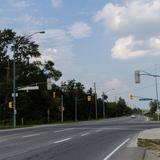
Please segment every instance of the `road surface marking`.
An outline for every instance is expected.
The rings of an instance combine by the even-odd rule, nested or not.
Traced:
[[[80,136],[85,136],[90,134],[92,133],[88,132],[83,134]]]
[[[70,138],[65,138],[67,139],[63,139],[58,141],[53,142],[56,144],[61,143],[72,139]]]
[[[32,134],[23,136],[21,137],[25,138],[37,136],[41,135],[39,134]]]
[[[54,131],[54,133],[57,133],[67,131],[75,129],[73,128],[68,128],[66,129]]]
[[[94,132],[101,132],[102,130],[103,129],[99,129]]]
[[[131,139],[129,138],[127,139],[123,142],[116,148],[108,155],[103,159],[106,160],[107,160],[117,151]]]

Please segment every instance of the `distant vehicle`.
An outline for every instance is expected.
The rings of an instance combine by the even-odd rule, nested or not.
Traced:
[[[131,118],[135,118],[136,116],[135,115],[131,115]]]

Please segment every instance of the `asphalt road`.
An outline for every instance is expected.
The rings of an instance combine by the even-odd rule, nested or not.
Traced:
[[[73,123],[68,124],[56,125],[46,125],[33,127],[22,129],[8,130],[0,131],[0,160],[128,160],[139,160],[143,158],[144,154],[144,150],[135,148],[135,138],[139,132],[145,129],[154,128],[160,127],[160,123],[155,123],[147,122],[145,117],[137,116],[136,118],[124,117],[105,120],[94,121]]]

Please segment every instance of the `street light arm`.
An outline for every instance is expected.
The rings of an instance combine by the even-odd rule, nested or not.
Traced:
[[[45,31],[38,31],[40,32],[35,32],[27,36],[26,38],[29,38],[36,34],[45,34]]]
[[[112,88],[110,89],[105,92],[102,93],[105,94],[111,91],[111,90],[115,90],[116,89]]]
[[[160,77],[160,75],[151,74],[152,73],[146,72],[146,71],[139,71],[143,73],[139,75],[148,75],[148,76],[152,76],[152,77]],[[144,73],[144,74],[143,74]]]

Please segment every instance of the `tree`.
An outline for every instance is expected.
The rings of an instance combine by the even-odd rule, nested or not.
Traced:
[[[157,101],[155,100],[153,101],[151,101],[149,105],[150,107],[150,111],[152,115],[156,112],[157,108]]]
[[[37,84],[41,83],[39,91],[33,91],[26,94],[23,92],[19,92],[19,96],[17,99],[17,117],[18,121],[23,116],[29,116],[25,119],[41,120],[40,119],[44,118],[48,107],[51,106],[51,101],[53,101],[49,98],[51,95],[46,89],[46,82],[47,78],[51,78],[57,81],[62,75],[62,73],[54,68],[54,62],[50,61],[43,63],[39,61],[33,60],[33,58],[37,58],[41,56],[41,54],[39,51],[39,45],[35,42],[30,39],[29,36],[22,36],[15,34],[17,33],[10,29],[5,29],[0,31],[0,74],[1,72],[0,81],[0,97],[5,97],[5,102],[13,98],[11,97],[12,89],[12,84],[13,78],[12,79],[13,68],[13,59],[10,53],[14,53],[16,69],[16,87],[23,87],[28,85]],[[7,108],[6,103],[3,103],[3,107]],[[12,112],[12,110],[9,110],[6,112]],[[8,113],[4,114],[9,115]]]

